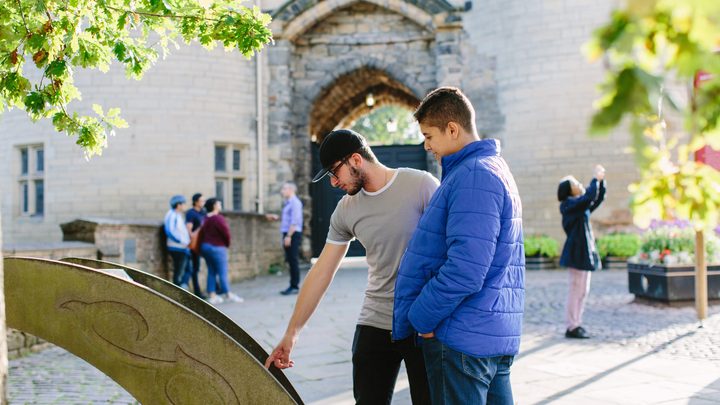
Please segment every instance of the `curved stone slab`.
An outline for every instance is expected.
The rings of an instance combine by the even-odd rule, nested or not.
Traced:
[[[83,266],[49,260],[25,258],[5,258],[4,263],[7,325],[50,341],[84,359],[118,383],[143,404],[296,404],[296,402],[258,360],[224,332],[181,304],[138,283]]]
[[[264,363],[268,356],[268,352],[238,325],[215,307],[191,293],[161,278],[134,268],[110,262],[76,257],[61,258],[62,262],[72,263],[96,269],[122,269],[136,282],[172,299],[198,314],[233,338],[259,362]],[[304,403],[283,372],[273,366],[269,371],[299,405]]]

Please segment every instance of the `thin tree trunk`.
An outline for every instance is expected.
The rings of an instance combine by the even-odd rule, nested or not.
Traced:
[[[707,268],[705,258],[704,230],[700,230],[696,231],[695,250],[695,268],[696,272],[695,283],[695,301],[698,320],[702,321],[707,317],[708,301],[707,278]]]

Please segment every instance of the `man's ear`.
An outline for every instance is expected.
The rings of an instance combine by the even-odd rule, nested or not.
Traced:
[[[360,154],[356,152],[351,155],[347,161],[352,162],[352,166],[357,168],[361,166],[364,160]]]
[[[458,139],[460,135],[460,128],[458,124],[455,122],[451,121],[447,123],[446,129],[446,133],[454,140]]]

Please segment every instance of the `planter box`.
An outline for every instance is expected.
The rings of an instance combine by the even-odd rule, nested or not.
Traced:
[[[554,259],[542,256],[535,256],[531,257],[525,257],[526,263],[526,270],[540,270],[557,269],[558,267]]]
[[[668,303],[673,302],[695,300],[695,271],[694,266],[690,265],[669,266],[659,265],[650,266],[645,264],[627,263],[629,287],[629,291],[639,298]],[[708,266],[708,300],[716,300],[720,298],[720,265]]]
[[[604,270],[626,270],[628,267],[627,258],[625,257],[608,256],[602,260],[602,265]]]

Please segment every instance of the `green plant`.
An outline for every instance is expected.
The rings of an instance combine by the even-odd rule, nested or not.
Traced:
[[[603,258],[608,256],[623,257],[630,257],[636,255],[640,249],[641,245],[641,239],[639,235],[631,233],[612,233],[598,238],[596,242],[599,254]]]
[[[551,258],[559,257],[559,243],[554,239],[546,235],[529,235],[524,237],[525,257],[541,256]]]
[[[688,221],[654,221],[642,237],[642,243],[636,260],[643,263],[655,264],[660,263],[668,265],[673,264],[692,264],[695,260],[695,232]],[[709,234],[705,239],[705,250],[708,263],[716,263],[720,261],[720,242],[715,235]]]
[[[641,178],[629,188],[633,196],[631,203],[636,223],[646,227],[652,218],[689,220],[696,231],[707,230],[718,223],[720,212],[720,172],[694,159],[694,152],[707,145],[720,150],[720,53],[717,48],[720,43],[720,3],[716,0],[630,0],[623,3],[623,8],[614,11],[609,22],[597,30],[584,49],[591,60],[602,60],[608,71],[591,125],[591,133],[606,134],[619,125],[625,115],[630,117],[629,129],[632,135],[632,145]],[[674,93],[666,90],[682,82],[690,86],[694,81],[693,91],[689,101],[673,97]],[[685,127],[665,123],[667,110],[674,110],[685,117]]]
[[[268,269],[269,274],[277,274],[281,273],[283,269],[281,264],[277,263],[271,263]]]

